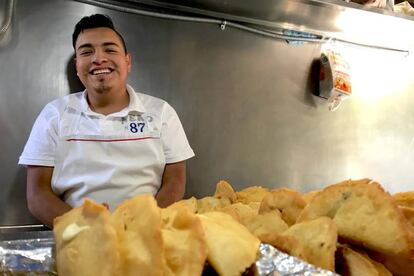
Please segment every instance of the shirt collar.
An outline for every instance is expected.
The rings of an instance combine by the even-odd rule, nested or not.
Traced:
[[[127,90],[129,94],[130,100],[129,106],[127,108],[129,114],[132,110],[133,111],[143,114],[142,113],[146,112],[146,110],[139,96],[131,86],[127,84]]]
[[[129,114],[134,114],[132,113],[141,114],[146,112],[145,108],[139,96],[131,86],[127,84],[126,88],[129,95],[129,105],[121,111],[111,114],[113,116],[125,116]],[[96,113],[91,110],[87,102],[86,95],[86,89],[80,93],[80,100],[78,97],[70,99],[68,106],[78,111],[83,113],[96,115]]]

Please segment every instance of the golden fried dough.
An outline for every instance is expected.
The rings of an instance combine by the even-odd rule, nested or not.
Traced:
[[[162,234],[165,246],[165,256],[167,264],[170,270],[170,275],[181,276],[186,276],[201,275],[202,273],[207,256],[207,247],[203,229],[200,219],[184,205],[179,207],[175,206],[171,208],[171,206],[161,211],[163,219]]]
[[[414,276],[414,192],[399,193],[392,196],[385,192],[379,184],[368,179],[355,181],[347,180],[318,191],[309,192],[302,195],[296,191],[286,188],[269,189],[258,186],[248,187],[236,193],[227,181],[217,182],[215,195],[197,199],[193,197],[175,203],[166,208],[159,208],[153,195],[142,195],[123,202],[111,215],[106,208],[87,199],[84,204],[55,219],[53,231],[56,243],[56,260],[58,273],[63,276],[82,275],[124,276],[135,275],[185,276],[202,275],[206,266],[212,268],[221,276],[242,275],[256,260],[260,242],[271,244],[280,250],[316,266],[333,271],[337,268],[342,275]],[[337,247],[338,240],[348,244]]]
[[[230,215],[237,221],[240,223],[244,224],[244,221],[248,218],[253,217],[257,215],[257,212],[248,205],[241,203],[236,203],[229,205],[222,208],[216,210],[218,211],[226,213]]]
[[[378,273],[378,276],[393,276],[391,272],[382,264],[378,262],[373,260],[374,259],[369,258],[369,256],[365,254],[363,254],[374,266]]]
[[[220,212],[209,212],[198,215],[201,220],[206,237],[208,252],[208,261],[220,276],[233,276],[240,275],[249,267],[253,264],[256,259],[260,242],[257,238],[250,233],[246,228],[235,220],[230,215]]]
[[[260,214],[262,214],[272,210],[280,210],[282,218],[288,225],[293,225],[300,213],[306,205],[305,201],[299,193],[293,190],[285,188],[279,188],[271,191],[263,198],[259,211]]]
[[[123,258],[123,273],[119,274],[124,276],[133,275],[166,275],[169,270],[166,263],[165,256],[165,244],[164,244],[161,230],[162,224],[161,211],[152,195],[141,195],[125,201],[119,205],[112,215],[117,226],[117,231],[120,244],[120,251]]]
[[[385,192],[379,184],[368,179],[364,179],[357,181],[348,180],[326,188],[314,196],[313,200],[304,208],[297,221],[300,222],[317,218],[321,216],[327,216],[332,218],[337,226],[339,236],[354,244],[361,245],[367,248],[384,253],[391,254],[403,255],[410,258],[414,255],[414,239],[407,220],[398,208],[389,194]]]
[[[370,256],[377,261],[381,263],[395,276],[413,276],[414,274],[414,261],[407,258],[396,255],[386,255],[376,252],[369,252]]]
[[[399,208],[410,224],[414,227],[414,208],[408,207],[399,206]]]
[[[269,193],[269,189],[259,186],[253,186],[246,188],[236,193],[237,198],[236,201],[241,203],[248,204],[251,202],[261,202],[264,197]]]
[[[226,206],[230,205],[229,201],[225,199],[221,199],[214,197],[209,196],[197,200],[197,213],[202,213],[214,211],[218,210]]]
[[[350,248],[363,256],[367,260],[374,265],[374,266],[377,271],[379,276],[392,276],[392,274],[383,264],[376,261],[372,259],[366,251],[362,248],[361,247],[357,248],[354,247],[354,248],[349,245],[342,245]]]
[[[275,233],[280,233],[288,229],[288,225],[286,223],[281,217],[280,213],[276,210],[274,211],[268,212],[264,214],[259,214],[251,217],[247,217],[243,220],[242,224],[246,226],[252,234],[258,237],[261,235]]]
[[[121,263],[116,232],[115,232],[109,211],[105,207],[90,200],[87,198],[82,206],[75,208],[54,220],[54,227],[53,231],[56,247],[56,261],[58,274],[64,276],[93,275],[112,276],[117,275],[121,275]]]
[[[370,259],[372,264],[374,265],[378,273],[378,276],[393,276],[393,274],[382,264],[371,259]]]
[[[400,206],[414,208],[414,191],[411,191],[407,192],[402,192],[394,194],[393,197],[397,205]]]
[[[254,210],[257,215],[259,212],[260,207],[261,203],[262,202],[249,202],[251,203],[246,204]]]
[[[319,191],[317,190],[313,191],[312,191],[302,194],[302,197],[305,201],[307,205]]]
[[[369,258],[357,252],[346,246],[339,246],[336,254],[337,258],[337,264],[336,266],[337,272],[344,276],[378,276],[380,275],[378,271],[374,265],[369,259]]]
[[[336,226],[330,218],[326,217],[321,217],[317,219],[296,224],[292,226],[288,229],[281,233],[271,233],[259,236],[262,242],[269,243],[284,252],[302,259],[316,266],[333,271],[335,267],[335,255],[337,239],[337,231]]]
[[[195,197],[191,197],[191,198],[181,200],[174,203],[169,206],[168,207],[169,210],[176,209],[181,209],[181,207],[184,207],[191,211],[192,213],[196,213],[197,211],[197,200]]]
[[[263,214],[258,214],[256,210],[250,207],[250,205],[244,204],[239,202],[225,207],[218,210],[218,211],[226,213],[230,215],[237,221],[245,226],[251,233],[257,237],[262,234],[273,233],[279,233],[285,231],[288,227],[288,226],[281,217],[281,213],[277,210],[273,211]]]
[[[216,190],[214,196],[216,198],[228,201],[229,204],[235,203],[237,198],[234,190],[231,185],[227,182],[222,180],[223,181],[219,181],[216,186]]]
[[[290,228],[283,232],[283,235],[292,236],[300,240],[305,248],[306,260],[310,263],[322,268],[334,271],[334,265],[336,246],[338,236],[337,233],[337,228],[334,222],[329,217],[321,217],[316,219],[292,225]]]
[[[270,244],[279,250],[288,254],[296,257],[306,261],[306,251],[303,243],[297,238],[293,236],[287,235],[283,235],[283,233],[271,233],[267,234],[260,234],[259,239],[264,243]]]

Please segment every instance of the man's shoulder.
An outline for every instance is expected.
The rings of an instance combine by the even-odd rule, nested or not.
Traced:
[[[77,93],[72,93],[67,95],[61,96],[50,101],[47,105],[47,106],[56,107],[64,107],[72,103],[80,103],[80,100],[81,102],[83,92],[75,92]]]
[[[135,92],[137,95],[139,99],[146,109],[152,110],[155,109],[159,109],[157,110],[163,109],[170,106],[169,105],[166,100],[144,93],[139,92]]]
[[[150,95],[145,93],[139,92],[135,92],[141,101],[149,102],[153,102],[166,103],[166,101],[162,99],[155,96]]]
[[[58,114],[62,113],[63,111],[67,109],[68,106],[80,105],[80,104],[82,97],[82,92],[76,92],[78,93],[74,93],[67,95],[61,96],[52,100],[46,104],[43,110],[43,112]]]

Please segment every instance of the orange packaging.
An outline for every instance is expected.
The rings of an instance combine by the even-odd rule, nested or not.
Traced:
[[[338,107],[340,102],[352,94],[352,90],[351,81],[349,70],[349,65],[344,59],[340,53],[332,50],[327,50],[321,54],[320,64],[321,64],[320,70],[319,85],[319,96],[328,99],[329,102],[334,104],[330,106],[330,110]]]

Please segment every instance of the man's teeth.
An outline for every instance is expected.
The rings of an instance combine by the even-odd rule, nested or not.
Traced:
[[[93,70],[92,73],[93,75],[102,74],[106,74],[112,72],[108,69],[96,69],[98,70]]]

